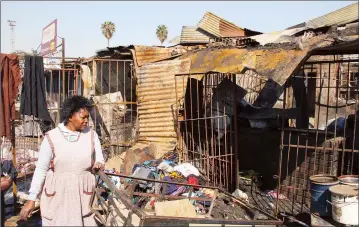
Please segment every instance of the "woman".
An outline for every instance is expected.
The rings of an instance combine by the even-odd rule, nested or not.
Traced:
[[[61,123],[54,129],[46,133],[45,137],[41,145],[39,156],[29,193],[29,201],[27,201],[20,213],[22,219],[25,221],[34,208],[36,199],[41,191],[40,206],[43,226],[96,226],[94,215],[89,208],[90,198],[95,186],[95,177],[90,171],[95,170],[104,169],[104,160],[99,139],[97,135],[92,129],[88,127],[89,119],[89,112],[92,107],[88,99],[81,96],[73,96],[64,102],[63,106],[60,111]]]

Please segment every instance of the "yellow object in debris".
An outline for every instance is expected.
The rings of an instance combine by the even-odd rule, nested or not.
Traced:
[[[174,171],[168,174],[168,176],[172,178],[181,179],[185,178],[184,177],[182,174],[176,171]]]

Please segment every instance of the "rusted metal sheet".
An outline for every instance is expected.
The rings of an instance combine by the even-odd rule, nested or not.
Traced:
[[[138,67],[140,67],[146,64],[155,62],[167,59],[177,54],[178,48],[174,47],[167,48],[152,46],[154,47],[142,46],[136,46],[134,47],[135,51],[135,56],[137,63]]]
[[[344,7],[340,9],[324,15],[308,21],[306,25],[311,28],[317,28],[335,25],[343,25],[352,22],[357,21],[359,18],[358,6],[359,7],[358,3],[355,3],[348,6]]]
[[[175,84],[175,74],[184,73],[188,73],[190,64],[189,60],[172,60],[162,62],[149,64],[141,67],[137,70],[138,84],[137,90],[138,102],[139,141],[146,143],[156,143],[161,145],[163,153],[175,148],[177,138],[174,122],[176,118],[175,114],[176,110],[175,99],[176,101]]]
[[[202,29],[212,35],[216,37],[221,37],[240,36],[244,36],[245,33],[243,29],[230,22],[227,21],[210,12],[206,12],[202,19],[200,21],[198,25],[199,28]]]
[[[305,58],[309,51],[317,47],[329,46],[333,41],[328,39],[326,35],[321,36],[316,36],[310,39],[305,48],[302,50],[294,48],[290,49],[271,48],[249,49],[237,49],[233,48],[217,49],[209,48],[192,53],[189,53],[182,56],[181,59],[189,58],[191,61],[191,66],[190,73],[204,73],[214,71],[214,72],[229,73],[242,73],[249,69],[255,70],[261,76],[272,79],[279,84],[283,85],[291,74],[297,67],[300,62]]]
[[[260,34],[260,32],[253,31],[249,29],[243,28],[240,27],[210,12],[206,12],[205,14],[198,24],[197,27],[203,30],[211,35],[215,37],[233,37],[248,36],[253,35]]]
[[[209,41],[209,37],[206,35],[197,30],[197,27],[195,26],[184,26],[183,25],[180,39],[180,43],[182,44],[187,43],[208,43]]]

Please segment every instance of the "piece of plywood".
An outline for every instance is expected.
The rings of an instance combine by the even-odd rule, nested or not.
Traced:
[[[196,213],[195,208],[190,202],[188,199],[184,199],[180,200],[159,202],[155,202],[155,208],[156,216],[163,216],[182,217],[188,217],[193,218],[197,217]]]
[[[332,226],[334,227],[334,225],[331,224],[320,217],[316,215],[312,214],[311,215],[311,226],[316,227],[332,227]]]

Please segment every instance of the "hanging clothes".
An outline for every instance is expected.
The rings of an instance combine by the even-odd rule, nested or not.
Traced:
[[[21,95],[21,102],[20,111],[22,115],[33,116],[41,120],[40,123],[42,132],[44,133],[48,131],[54,127],[54,123],[51,117],[47,107],[46,97],[45,82],[44,72],[43,57],[39,56],[25,56],[25,66],[23,83]]]
[[[25,115],[23,117],[23,135],[26,136],[32,137],[33,136],[37,137],[41,135],[42,135],[41,127],[39,121],[36,117]]]
[[[0,136],[5,136],[10,139],[11,133],[11,121],[15,119],[15,102],[18,92],[18,87],[21,82],[21,76],[19,63],[18,56],[14,54],[0,54],[1,63],[0,90]]]

